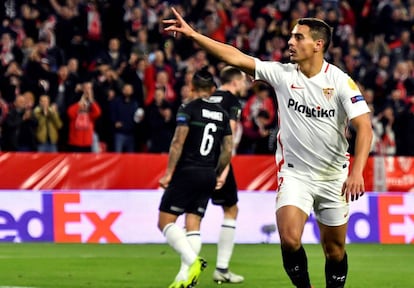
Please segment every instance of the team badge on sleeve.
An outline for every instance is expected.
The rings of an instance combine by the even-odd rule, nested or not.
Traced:
[[[353,103],[353,104],[358,102],[360,101],[364,101],[364,97],[361,95],[357,95],[355,96],[354,96],[350,98],[352,103]]]

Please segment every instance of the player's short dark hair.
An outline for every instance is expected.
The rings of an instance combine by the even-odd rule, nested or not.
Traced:
[[[222,84],[226,84],[230,82],[236,78],[240,78],[243,76],[243,72],[236,68],[232,66],[225,66],[220,72],[220,80]]]
[[[328,49],[330,45],[332,36],[332,32],[333,28],[330,26],[324,21],[320,19],[316,18],[300,18],[297,22],[297,24],[301,25],[305,25],[309,27],[310,29],[311,35],[314,40],[321,39],[324,41],[324,51],[325,53]]]
[[[215,84],[214,76],[208,70],[208,66],[205,66],[194,74],[192,80],[192,84],[194,89],[197,90],[205,90],[213,88],[211,87],[216,87],[216,82]]]

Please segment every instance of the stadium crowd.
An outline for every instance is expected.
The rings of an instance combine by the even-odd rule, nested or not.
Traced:
[[[372,112],[372,123],[375,135],[372,147],[372,155],[414,155],[414,0],[363,0],[359,1],[327,0],[221,0],[190,1],[128,0],[5,0],[1,9],[0,46],[0,129],[1,151],[40,151],[44,152],[87,151],[144,152],[158,153],[167,152],[175,129],[175,114],[179,106],[191,93],[190,83],[194,72],[207,65],[220,85],[219,72],[223,65],[180,35],[170,35],[164,32],[162,20],[171,17],[170,5],[176,7],[195,28],[216,40],[229,43],[243,51],[265,60],[288,61],[287,41],[297,18],[304,17],[317,17],[323,19],[334,28],[333,42],[325,57],[328,61],[341,68],[357,81]],[[277,129],[277,104],[273,90],[264,83],[253,82],[242,101],[243,105],[239,154],[274,154]],[[353,152],[353,128],[349,127],[347,134]]]

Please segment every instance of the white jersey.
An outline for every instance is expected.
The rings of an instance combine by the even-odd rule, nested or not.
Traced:
[[[255,58],[255,78],[268,82],[275,90],[278,104],[279,122],[279,128],[276,158],[279,172],[297,176],[305,176],[317,180],[326,180],[337,179],[347,172],[349,164],[348,143],[345,136],[348,120],[370,111],[359,89],[353,80],[345,73],[335,66],[324,61],[321,72],[310,78],[301,73],[296,64],[283,64],[278,62],[262,61]]]

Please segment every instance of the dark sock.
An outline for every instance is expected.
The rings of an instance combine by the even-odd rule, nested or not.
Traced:
[[[225,274],[226,273],[227,273],[229,269],[227,268],[216,268],[216,270],[220,272]]]
[[[307,257],[303,245],[296,251],[284,251],[282,247],[282,255],[284,268],[291,280],[294,285],[299,288],[310,288],[311,286],[308,271],[307,261]]]
[[[346,252],[343,258],[340,262],[338,262],[331,260],[326,260],[325,267],[326,288],[342,288],[345,286],[346,276],[347,278],[348,266],[347,255]]]

